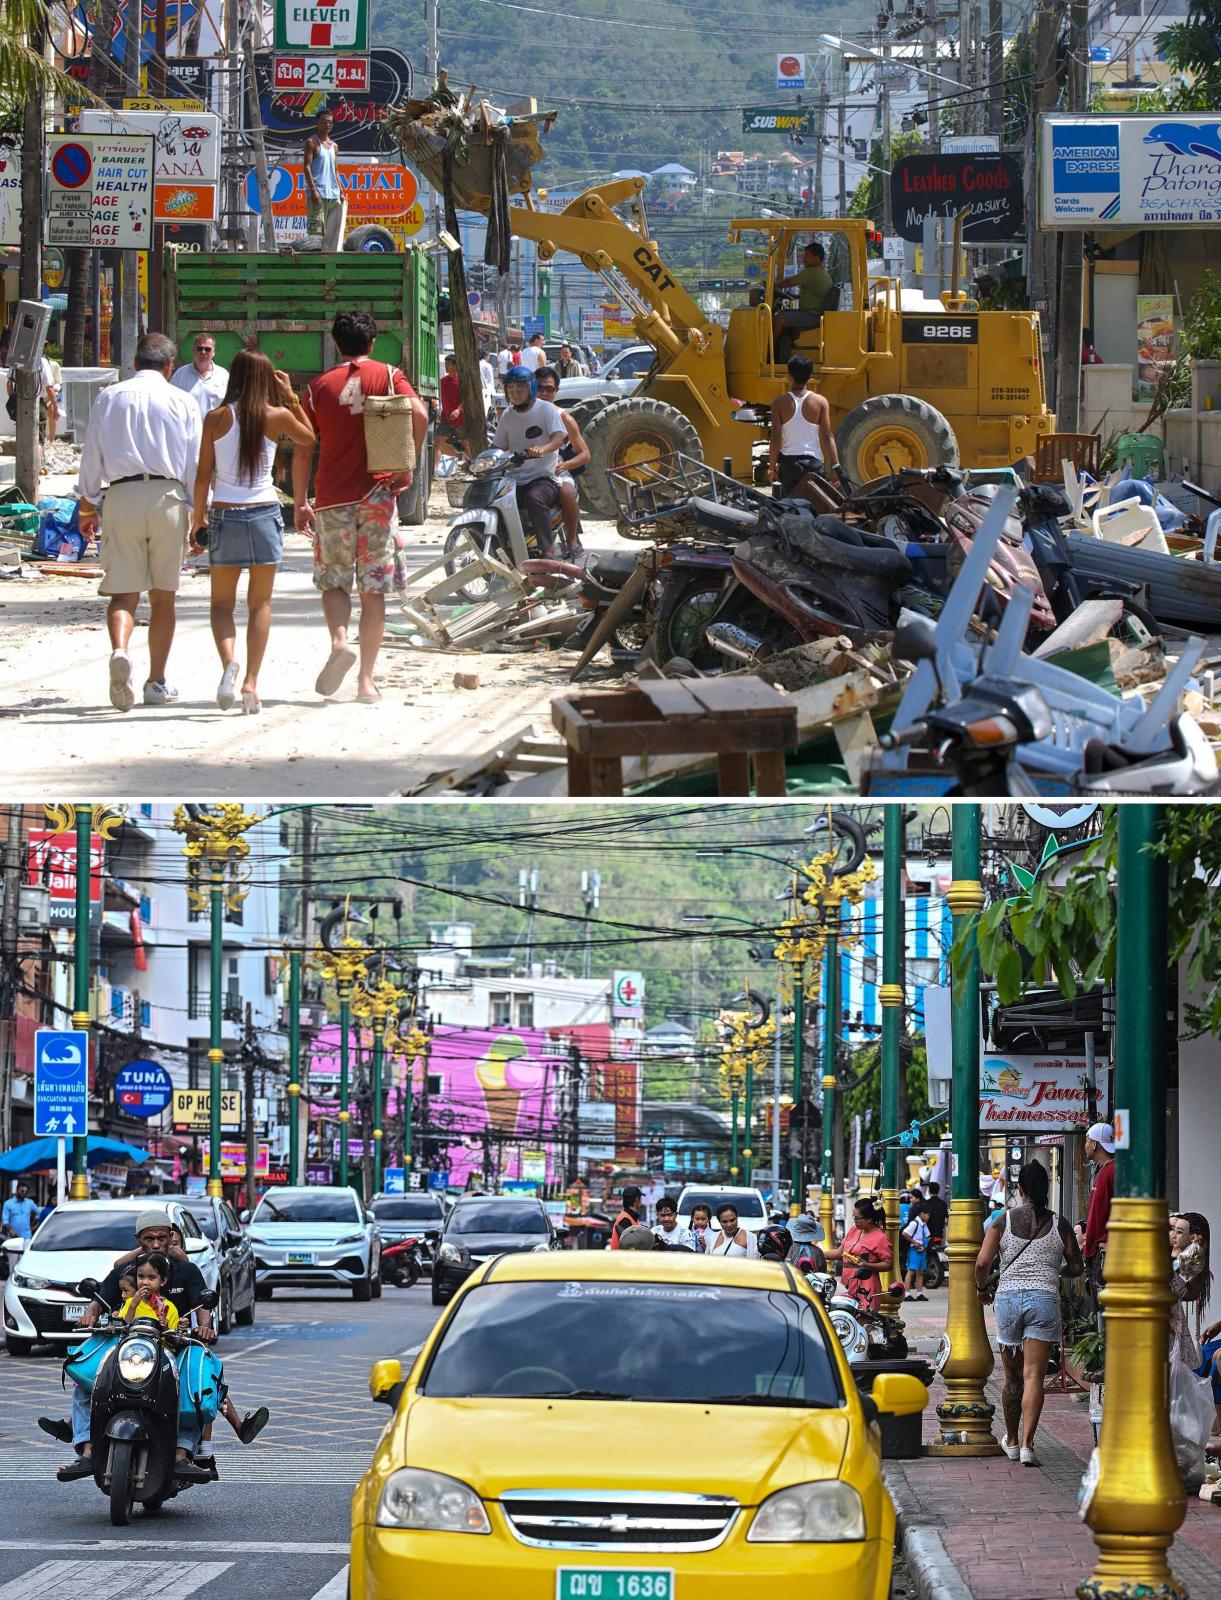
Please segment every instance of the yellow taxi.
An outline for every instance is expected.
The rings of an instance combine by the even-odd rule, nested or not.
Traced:
[[[351,1600],[738,1600],[750,1596],[885,1600],[889,1594],[896,1518],[882,1481],[878,1414],[909,1415],[924,1409],[926,1387],[910,1375],[882,1374],[862,1397],[822,1305],[787,1267],[758,1261],[622,1251],[591,1253],[532,1253],[494,1258],[470,1276],[404,1378],[400,1362],[377,1362],[370,1378],[371,1395],[394,1410],[352,1501]]]

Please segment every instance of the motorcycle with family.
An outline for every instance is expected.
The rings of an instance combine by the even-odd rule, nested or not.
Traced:
[[[78,1325],[86,1338],[69,1349],[64,1365],[65,1381],[71,1382],[71,1419],[38,1418],[40,1429],[74,1448],[74,1457],[56,1472],[60,1483],[90,1478],[109,1499],[110,1521],[125,1526],[138,1502],[149,1515],[190,1486],[214,1482],[218,1476],[211,1446],[212,1426],[221,1414],[244,1445],[252,1442],[270,1419],[266,1406],[240,1414],[230,1397],[221,1362],[212,1347],[217,1334],[211,1316],[218,1299],[187,1255],[181,1234],[164,1211],[149,1210],[137,1217],[135,1247],[116,1262],[105,1280],[85,1279],[78,1288],[90,1302]]]

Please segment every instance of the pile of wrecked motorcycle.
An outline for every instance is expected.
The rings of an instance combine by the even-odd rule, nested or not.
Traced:
[[[905,469],[856,487],[809,470],[789,498],[778,499],[678,453],[608,474],[619,512],[617,529],[638,548],[587,556],[581,564],[541,559],[517,513],[508,454],[489,448],[448,486],[455,507],[434,605],[417,595],[407,609],[413,644],[427,648],[578,650],[573,674],[641,671],[677,677],[756,672],[775,683],[778,660],[810,661],[813,682],[828,654],[809,647],[831,640],[885,662],[898,701],[858,777],[860,792],[877,795],[1195,795],[1215,791],[1221,718],[1213,709],[1213,667],[1221,664],[1221,567],[1215,563],[1221,500],[1189,483],[1177,499],[1195,500],[1198,516],[1167,500],[1145,481],[1117,474],[1100,483],[1064,464],[1064,484],[1026,482],[1013,470]]]

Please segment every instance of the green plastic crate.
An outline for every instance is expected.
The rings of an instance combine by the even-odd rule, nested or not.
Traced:
[[[1116,438],[1116,465],[1127,474],[1129,462],[1131,466],[1130,476],[1138,479],[1152,475],[1157,481],[1165,478],[1165,453],[1162,441],[1154,435],[1143,433],[1124,433]]]

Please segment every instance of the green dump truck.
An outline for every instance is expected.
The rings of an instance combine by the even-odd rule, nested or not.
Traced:
[[[340,310],[368,310],[381,330],[373,348],[373,357],[401,367],[417,392],[434,410],[439,388],[436,266],[433,256],[415,248],[402,253],[277,254],[257,253],[190,253],[170,248],[166,253],[164,275],[165,332],[175,341],[183,362],[192,361],[195,335],[202,330],[215,335],[217,363],[228,366],[236,352],[252,342],[300,385],[337,363],[329,328]],[[433,453],[428,449],[399,505],[402,520],[417,525],[426,521]]]

